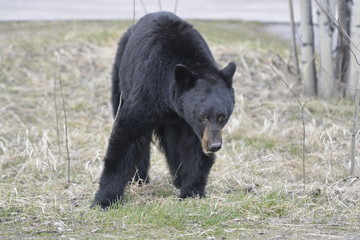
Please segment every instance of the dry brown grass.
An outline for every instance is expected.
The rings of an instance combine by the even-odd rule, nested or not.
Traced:
[[[49,22],[45,23],[0,23],[0,50],[0,180],[0,233],[4,239],[28,238],[58,238],[62,236],[76,238],[103,238],[220,239],[224,237],[231,239],[360,239],[358,227],[360,223],[360,191],[359,168],[356,176],[348,177],[352,111],[352,104],[344,101],[329,103],[310,99],[305,110],[306,132],[306,190],[302,187],[302,132],[301,111],[294,97],[269,66],[273,67],[301,98],[302,87],[288,71],[284,61],[287,57],[287,46],[272,36],[261,37],[251,31],[252,40],[232,34],[236,28],[246,29],[249,25],[242,23],[229,23],[230,28],[220,28],[226,24],[197,23],[208,39],[216,59],[222,67],[231,59],[237,60],[238,68],[234,81],[236,93],[236,107],[232,118],[224,131],[225,141],[224,148],[219,154],[209,180],[207,200],[190,200],[180,204],[176,198],[177,192],[172,186],[165,162],[156,145],[152,146],[151,184],[142,187],[130,186],[127,191],[127,202],[125,206],[105,213],[87,209],[97,187],[112,121],[110,106],[110,72],[118,37],[129,23],[109,22]],[[68,137],[71,162],[71,186],[67,188],[67,162],[64,131],[64,120],[59,85],[54,86],[59,66],[61,70],[67,114]],[[227,31],[228,40],[213,41],[218,31]],[[282,48],[281,57],[268,50]],[[163,223],[167,211],[174,215],[166,216],[170,224]],[[54,91],[56,95],[57,115],[55,108]],[[360,146],[357,142],[358,154]]]

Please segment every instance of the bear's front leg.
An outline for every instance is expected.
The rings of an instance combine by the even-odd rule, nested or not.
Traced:
[[[104,167],[100,181],[100,186],[95,196],[93,205],[91,206],[100,205],[103,209],[123,198],[125,187],[135,174],[137,165],[139,165],[142,169],[142,175],[147,175],[147,169],[149,158],[149,148],[152,130],[150,122],[138,117],[138,113],[135,111],[129,111],[127,106],[124,106],[120,117],[115,120],[106,155],[104,159]],[[150,117],[144,119],[151,119]]]
[[[208,156],[203,153],[200,146],[196,146],[195,155],[192,151],[192,157],[189,150],[181,156],[182,162],[181,166],[178,173],[178,181],[180,184],[180,198],[194,197],[197,196],[201,197],[205,197],[205,188],[210,170],[214,162],[215,158],[214,156]]]
[[[131,144],[124,141],[124,136],[117,136],[112,133],[109,143],[106,155],[104,159],[104,168],[100,179],[99,188],[95,196],[93,206],[100,205],[103,209],[114,203],[122,199],[125,187],[130,178],[130,171],[134,168],[133,153],[132,149]]]

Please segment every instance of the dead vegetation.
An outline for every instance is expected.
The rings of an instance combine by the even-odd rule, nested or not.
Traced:
[[[73,22],[63,23],[49,22],[45,23],[1,23],[0,50],[0,180],[0,232],[2,239],[16,239],[21,237],[27,239],[68,237],[76,239],[88,238],[111,239],[115,238],[176,239],[356,239],[360,237],[358,228],[360,216],[360,181],[358,176],[348,177],[352,111],[352,104],[344,101],[329,103],[316,100],[309,100],[304,110],[306,133],[306,189],[303,188],[302,147],[302,130],[301,110],[293,95],[270,67],[271,65],[302,101],[302,87],[288,69],[287,50],[290,46],[273,36],[265,35],[266,42],[251,31],[252,39],[240,38],[234,32],[235,27],[243,29],[249,26],[244,23],[229,23],[230,28],[221,28],[227,24],[199,22],[200,30],[205,32],[215,57],[222,66],[231,59],[237,61],[238,69],[234,81],[236,96],[236,107],[232,118],[224,132],[225,144],[211,173],[207,190],[209,197],[205,200],[196,199],[180,202],[176,199],[177,192],[172,186],[165,162],[156,145],[152,146],[151,184],[139,187],[135,184],[128,187],[126,205],[107,212],[88,209],[101,172],[102,160],[112,125],[110,106],[110,72],[118,36],[123,32],[128,23],[108,22]],[[67,119],[69,154],[71,161],[70,184],[67,188],[67,158],[65,141],[64,120],[59,82],[54,87],[58,67],[61,72]],[[221,43],[211,41],[219,30],[229,39]],[[279,56],[269,49],[280,49],[284,51]],[[360,148],[357,144],[357,157]]]

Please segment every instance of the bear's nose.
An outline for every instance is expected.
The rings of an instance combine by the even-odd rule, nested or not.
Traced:
[[[221,143],[213,143],[209,145],[209,149],[208,150],[212,152],[215,152],[221,149],[222,145]]]

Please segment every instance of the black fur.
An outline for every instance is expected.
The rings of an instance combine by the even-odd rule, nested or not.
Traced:
[[[112,100],[114,117],[118,110],[121,96],[121,107],[114,124],[107,151],[104,161],[104,168],[100,181],[100,187],[95,196],[94,203],[106,207],[123,197],[124,189],[133,176],[137,180],[148,180],[148,174],[150,155],[150,145],[152,133],[156,135],[165,154],[176,187],[180,189],[180,197],[205,196],[205,187],[210,169],[214,162],[214,153],[221,148],[221,130],[229,118],[233,110],[234,99],[232,87],[232,78],[236,68],[235,64],[231,63],[222,70],[219,70],[206,42],[198,32],[189,24],[173,14],[165,12],[161,12],[146,15],[123,35],[119,43],[112,75]]]

